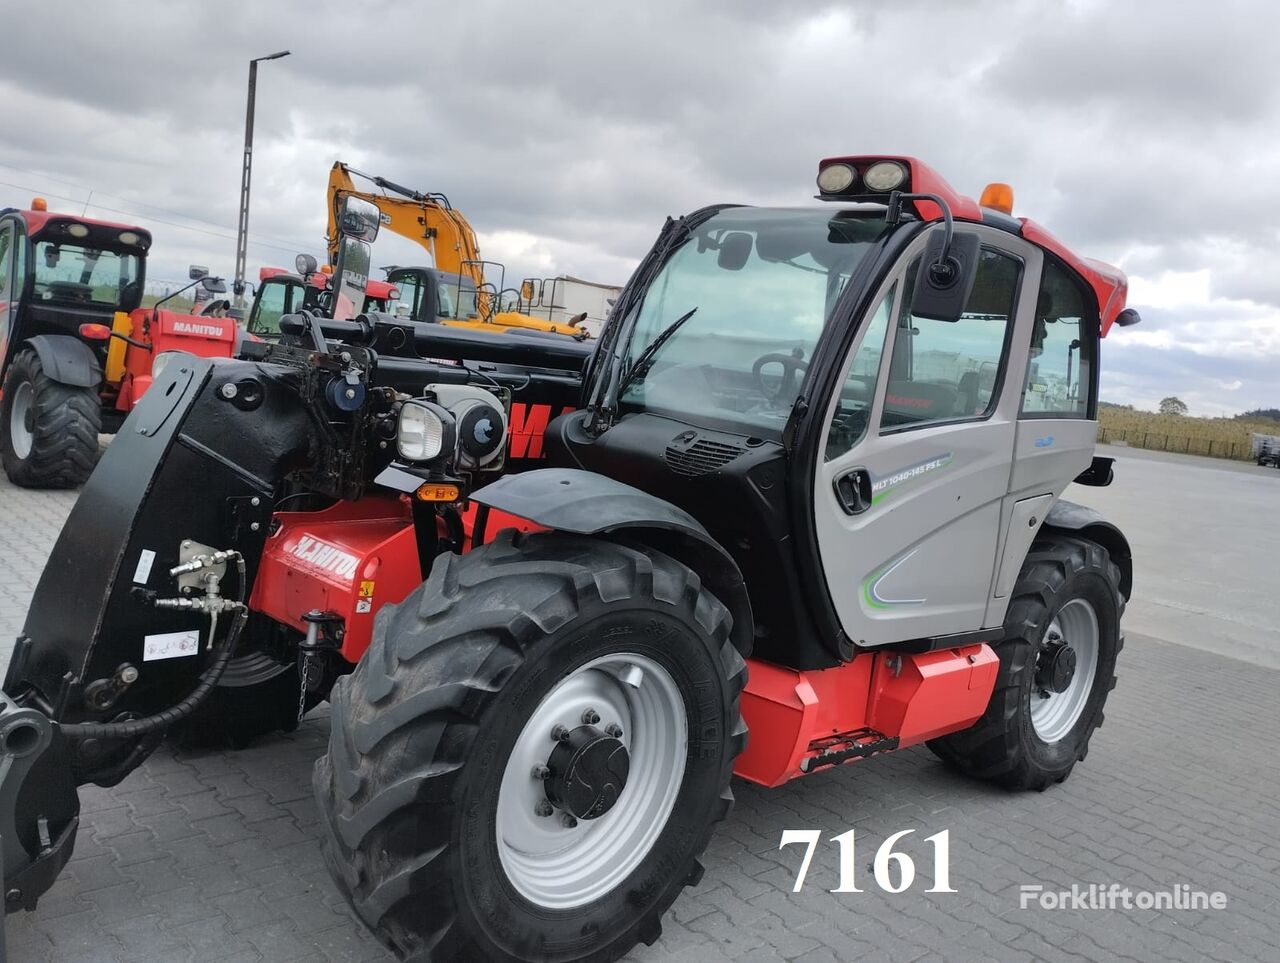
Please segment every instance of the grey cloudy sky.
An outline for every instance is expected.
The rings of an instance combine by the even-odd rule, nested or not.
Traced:
[[[180,278],[192,261],[232,274],[247,59],[288,47],[293,56],[260,67],[249,266],[290,263],[299,249],[322,254],[325,181],[335,158],[417,188],[445,192],[478,229],[484,256],[507,263],[507,280],[562,272],[621,283],[666,216],[712,202],[809,203],[817,159],[835,153],[909,153],[929,161],[960,190],[976,195],[992,179],[1014,184],[1018,213],[1036,218],[1080,251],[1124,266],[1145,323],[1109,337],[1103,359],[1104,398],[1151,407],[1164,395],[1178,394],[1200,415],[1280,405],[1280,212],[1280,58],[1274,55],[1275,7],[1264,0],[1131,0],[785,3],[745,0],[629,3],[425,2],[23,2],[0,0],[5,26],[0,72],[0,206],[26,206],[34,188],[62,208],[140,224],[156,235],[150,276]],[[380,241],[380,263],[410,256]]]

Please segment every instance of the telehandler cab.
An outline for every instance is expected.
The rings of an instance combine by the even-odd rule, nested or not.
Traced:
[[[273,267],[262,267],[259,272],[259,281],[245,326],[247,333],[259,339],[274,339],[280,335],[280,318],[305,309],[327,316],[332,316],[331,266],[320,267],[312,255],[299,254],[295,262],[296,273]],[[394,284],[370,278],[366,284],[361,313],[386,313],[393,302],[401,296]]]
[[[282,319],[280,342],[248,346],[252,360],[183,359],[169,365],[99,464],[52,551],[8,672],[0,712],[0,818],[7,909],[32,908],[69,858],[78,824],[77,784],[113,785],[141,763],[170,729],[206,710],[231,684],[245,712],[213,712],[203,725],[245,737],[289,724],[326,695],[333,705],[329,751],[314,768],[328,867],[360,918],[398,955],[425,960],[611,960],[659,935],[662,914],[701,874],[699,856],[731,805],[731,775],[767,786],[922,742],[956,770],[1015,789],[1043,789],[1064,780],[1085,754],[1113,683],[1133,565],[1124,535],[1093,511],[1060,499],[1068,483],[1109,484],[1112,464],[1094,455],[1100,337],[1135,320],[1120,271],[1077,256],[1033,222],[1012,217],[1009,190],[996,185],[976,204],[915,158],[854,156],[820,163],[820,204],[791,210],[718,205],[669,221],[617,300],[600,342],[496,338],[374,315],[338,322],[305,312]],[[572,405],[540,437],[544,461],[515,457],[512,403]]]
[[[90,475],[97,457],[100,432],[115,432],[173,351],[230,358],[235,353],[238,336],[235,320],[196,316],[162,308],[164,299],[151,308],[141,307],[150,234],[141,228],[50,212],[44,198],[34,198],[30,210],[0,209],[0,460],[11,482],[29,488],[77,487]],[[190,287],[199,283],[211,292],[225,291],[225,285],[202,268],[192,268]]]

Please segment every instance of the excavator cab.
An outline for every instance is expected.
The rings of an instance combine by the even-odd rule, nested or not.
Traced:
[[[384,269],[387,283],[399,292],[399,296],[389,306],[389,311],[400,318],[426,323],[443,323],[452,326],[470,327],[483,322],[478,289],[472,279],[457,272],[446,272],[427,267],[390,266]]]

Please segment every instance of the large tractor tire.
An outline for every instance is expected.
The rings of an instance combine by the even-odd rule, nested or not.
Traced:
[[[729,639],[732,618],[692,571],[666,555],[600,539],[545,533],[524,536],[508,531],[466,556],[442,556],[423,587],[379,613],[372,645],[357,669],[334,687],[330,751],[316,765],[314,783],[326,827],[323,852],[338,886],[373,933],[402,957],[433,961],[608,961],[660,936],[662,916],[685,886],[699,882],[699,857],[732,803],[729,776],[747,735],[738,710],[746,666]]]
[[[1001,663],[988,711],[972,728],[929,741],[930,748],[946,763],[961,772],[1014,789],[1042,790],[1067,778],[1076,763],[1085,759],[1092,734],[1103,722],[1105,701],[1116,683],[1115,664],[1124,640],[1119,627],[1124,606],[1119,569],[1102,546],[1080,538],[1049,535],[1037,540],[1029,553],[1012,595],[1005,622],[1005,638],[994,646]]]
[[[7,475],[14,484],[30,488],[75,488],[86,482],[96,462],[101,421],[101,402],[94,388],[66,386],[49,378],[35,352],[25,349],[14,358],[5,377],[3,403],[0,407],[0,459]]]

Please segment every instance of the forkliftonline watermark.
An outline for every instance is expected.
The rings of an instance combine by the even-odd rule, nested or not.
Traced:
[[[1069,890],[1048,889],[1042,884],[1020,884],[1019,903],[1021,909],[1036,908],[1051,910],[1194,910],[1224,909],[1228,903],[1225,892],[1196,890],[1187,884],[1177,884],[1165,890],[1135,890],[1117,883],[1106,884],[1072,885]]]

